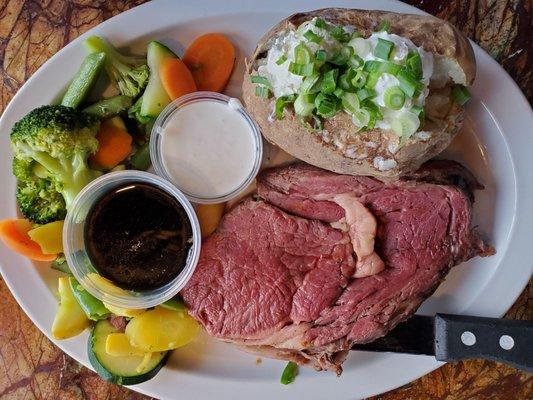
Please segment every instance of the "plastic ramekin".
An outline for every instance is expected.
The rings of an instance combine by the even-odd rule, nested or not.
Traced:
[[[183,193],[176,188],[173,184],[153,174],[139,171],[120,171],[106,174],[88,184],[75,198],[67,214],[63,230],[63,241],[64,253],[68,264],[74,276],[85,290],[97,298],[115,307],[134,309],[141,309],[155,306],[173,297],[182,289],[193,274],[200,255],[201,237],[199,222],[192,206]],[[121,289],[113,285],[105,285],[95,276],[99,276],[98,271],[93,265],[87,253],[84,240],[85,223],[89,212],[94,204],[100,200],[102,196],[117,186],[130,183],[144,183],[154,185],[163,190],[176,199],[184,209],[191,224],[193,241],[184,268],[174,279],[163,286],[151,290],[141,291],[132,291]]]
[[[239,100],[216,92],[198,91],[181,97],[168,104],[158,117],[155,122],[152,129],[150,141],[150,155],[153,167],[155,171],[158,175],[175,184],[187,197],[191,201],[195,203],[208,204],[221,203],[237,197],[240,194],[247,189],[254,180],[261,166],[263,155],[263,142],[259,127],[243,107]],[[162,149],[162,140],[163,130],[167,122],[178,109],[185,107],[190,104],[202,101],[215,101],[221,103],[238,105],[233,109],[241,114],[249,126],[254,142],[254,164],[247,177],[238,187],[220,196],[208,197],[200,197],[181,188],[179,184],[167,170],[163,162]]]

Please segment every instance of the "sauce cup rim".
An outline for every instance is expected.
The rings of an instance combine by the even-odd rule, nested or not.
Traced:
[[[96,179],[83,188],[73,201],[65,219],[63,230],[63,244],[65,257],[72,274],[85,290],[98,299],[115,307],[130,309],[142,309],[156,306],[174,297],[186,284],[192,276],[198,262],[201,246],[201,237],[200,226],[194,208],[184,194],[170,182],[154,174],[142,171],[128,170],[108,173]],[[100,275],[97,270],[92,264],[85,249],[83,233],[87,214],[94,204],[106,193],[115,187],[128,182],[140,182],[154,185],[163,190],[176,199],[184,209],[191,224],[192,232],[192,244],[183,270],[172,280],[160,287],[144,291],[133,291],[121,289],[116,286],[104,287],[96,283],[90,274],[95,273]]]

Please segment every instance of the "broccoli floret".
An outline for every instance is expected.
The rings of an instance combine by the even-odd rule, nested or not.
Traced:
[[[19,207],[24,216],[35,223],[41,224],[64,219],[66,215],[66,207],[64,199],[60,192],[57,191],[53,182],[45,179],[18,181],[16,196]]]
[[[108,42],[97,36],[92,36],[85,40],[85,45],[91,53],[98,53],[102,52],[106,54],[105,63],[105,68],[108,75],[111,80],[118,88],[122,95],[136,98],[147,85],[149,76],[149,69],[144,58],[129,56],[125,56],[121,54]]]
[[[128,115],[130,119],[132,119],[136,121],[142,125],[146,124],[152,120],[152,117],[142,115],[141,113],[141,109],[143,96],[141,96],[128,110]]]
[[[98,142],[95,136],[99,128],[99,120],[94,117],[71,108],[59,105],[46,105],[33,110],[14,125],[10,136],[11,144],[16,160],[13,165],[13,170],[19,181],[31,181],[30,175],[34,174],[35,180],[44,179],[50,182],[56,190],[62,194],[67,208],[80,190],[92,180],[102,173],[89,168],[87,164],[87,158],[98,149]]]

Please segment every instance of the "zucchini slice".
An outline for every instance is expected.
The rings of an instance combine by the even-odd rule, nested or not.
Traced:
[[[169,58],[179,58],[168,47],[156,41],[152,41],[148,44],[147,53],[147,61],[150,71],[150,75],[148,83],[142,97],[141,111],[141,115],[149,117],[156,118],[159,114],[171,101],[162,84],[159,75],[159,68],[163,60]]]
[[[91,364],[98,374],[104,379],[109,382],[120,385],[132,385],[144,382],[154,377],[165,364],[169,356],[169,352],[154,352],[149,359],[139,355],[123,356],[111,356],[106,351],[106,341],[109,334],[119,332],[106,320],[101,320],[96,323],[92,331],[88,341],[88,354]],[[143,362],[142,371],[138,372],[138,368]]]

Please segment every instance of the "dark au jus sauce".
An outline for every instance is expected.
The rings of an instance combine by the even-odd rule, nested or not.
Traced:
[[[192,242],[192,228],[185,210],[177,200],[162,189],[146,183],[135,182],[119,186],[104,194],[89,211],[86,222],[84,236],[87,252],[91,261],[100,274],[114,282],[119,287],[130,290],[148,290],[160,287],[172,280],[183,270]]]

